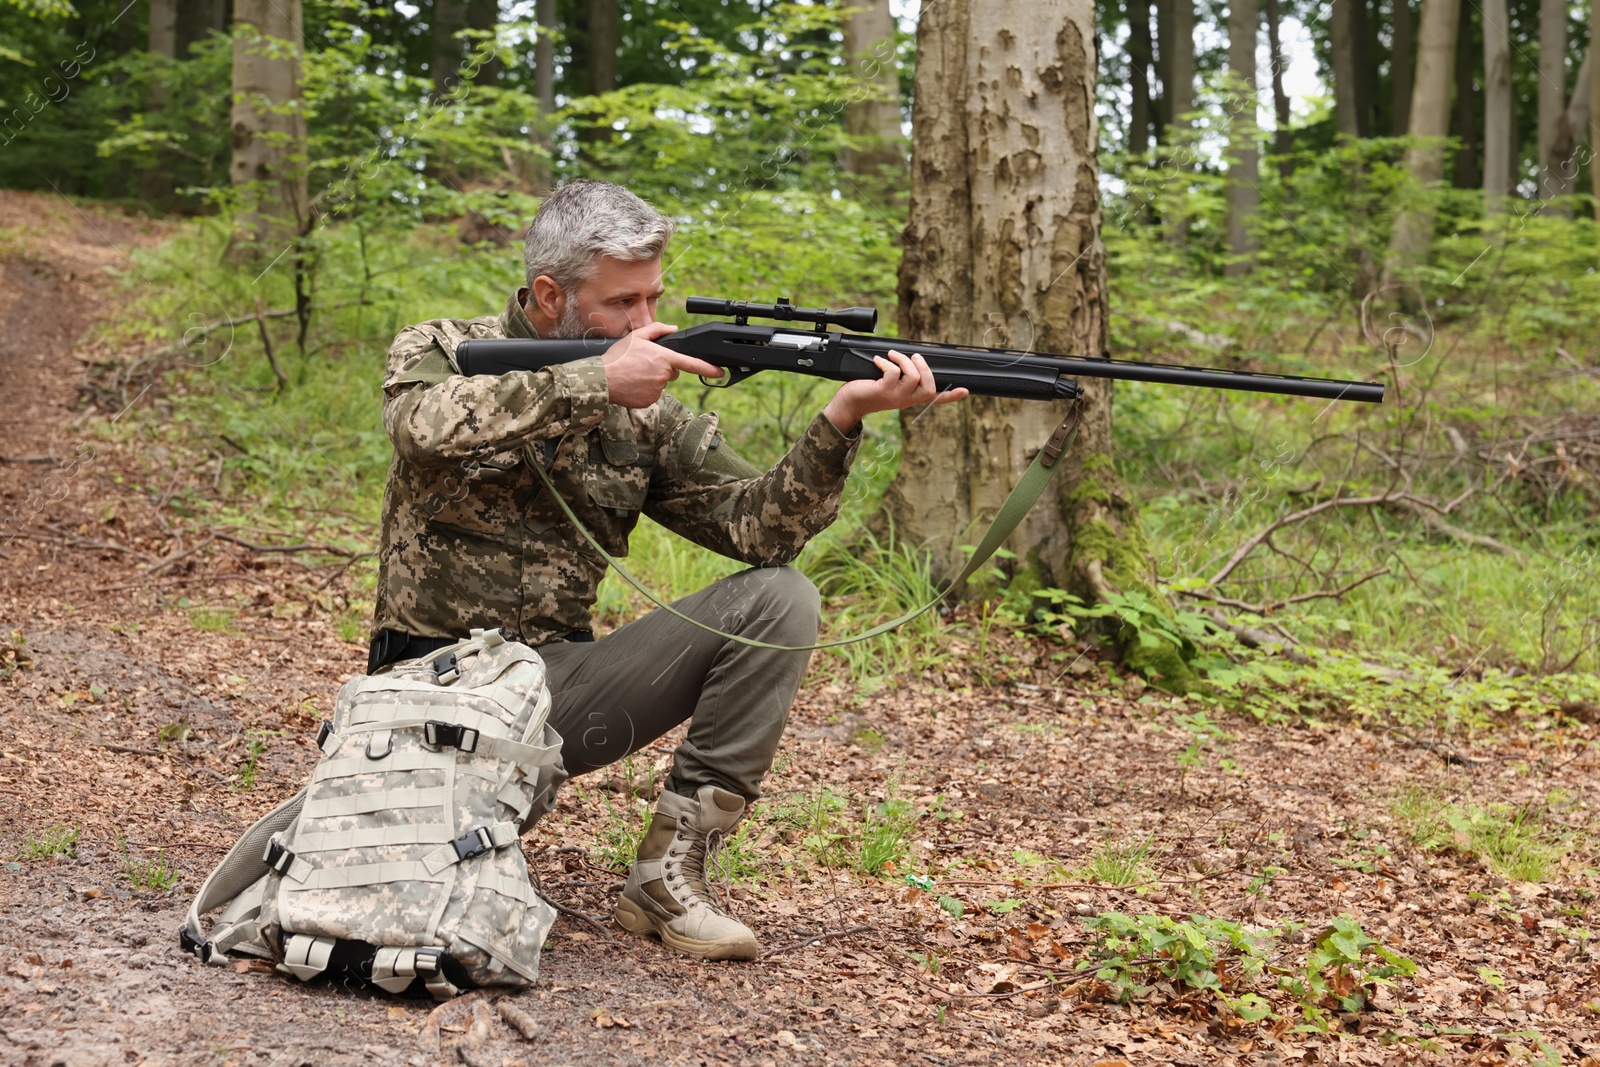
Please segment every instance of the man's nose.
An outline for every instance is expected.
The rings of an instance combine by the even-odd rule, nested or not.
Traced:
[[[629,312],[629,330],[636,330],[652,324],[657,321],[652,308],[647,304],[642,304]]]

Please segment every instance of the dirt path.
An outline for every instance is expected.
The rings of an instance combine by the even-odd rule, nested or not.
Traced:
[[[540,1028],[531,1042],[498,1021],[474,1044],[472,998],[439,1008],[316,983],[306,988],[251,963],[207,968],[177,951],[175,933],[189,894],[249,821],[298,787],[315,761],[314,730],[339,683],[362,668],[363,649],[342,639],[316,587],[341,588],[333,566],[209,539],[167,507],[174,492],[212,492],[204,462],[142,445],[139,407],[108,434],[105,414],[74,410],[82,369],[72,350],[116,304],[107,272],[163,228],[49,198],[0,192],[0,376],[11,384],[0,456],[0,925],[0,1064],[199,1064],[682,1064],[1507,1062],[1525,1052],[1574,1064],[1599,1062],[1600,966],[1587,936],[1597,875],[1591,837],[1600,795],[1594,726],[1543,724],[1452,764],[1391,734],[1338,726],[1286,730],[1233,721],[1180,768],[1191,734],[1176,718],[1187,709],[1090,675],[1075,687],[1053,685],[1052,647],[1007,644],[1009,685],[979,686],[955,658],[917,683],[865,697],[817,675],[803,694],[772,786],[739,853],[732,903],[775,953],[751,965],[708,965],[672,956],[605,923],[622,878],[604,865],[608,844],[635,819],[628,781],[579,782],[524,844],[546,893],[601,925],[563,916],[547,945],[538,989],[514,998]],[[1097,941],[1084,919],[1107,910],[1180,920],[1195,912],[1275,932],[1272,963],[1292,972],[1325,926],[1342,913],[1419,965],[1415,977],[1375,988],[1369,1011],[1329,1015],[1332,1033],[1302,1033],[1293,1000],[1258,982],[1281,1018],[1248,1025],[1197,992],[1147,975],[1148,990],[1125,1005],[1080,965]],[[1387,803],[1408,789],[1460,800],[1527,802],[1571,829],[1571,847],[1546,886],[1505,883],[1469,854],[1419,850]],[[828,863],[861,844],[861,806],[890,799],[920,812],[883,878],[862,879]],[[1134,885],[1091,884],[1082,869],[1122,855]],[[188,608],[220,590],[247,605],[224,619]],[[51,832],[77,832],[70,855],[38,856]],[[663,765],[671,738],[635,764],[640,776]],[[933,875],[930,891],[903,876]]]

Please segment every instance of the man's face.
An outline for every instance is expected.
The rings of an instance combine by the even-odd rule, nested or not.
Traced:
[[[557,323],[556,335],[562,337],[597,337],[617,338],[656,321],[656,304],[664,291],[660,258],[630,262],[602,256],[592,277],[577,287],[575,293],[567,296]]]

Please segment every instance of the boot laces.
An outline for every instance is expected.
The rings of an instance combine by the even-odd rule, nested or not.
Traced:
[[[726,914],[726,908],[718,901],[718,895],[711,887],[710,866],[717,852],[725,845],[727,834],[722,829],[713,828],[703,832],[690,835],[689,845],[683,866],[685,881],[713,910]]]

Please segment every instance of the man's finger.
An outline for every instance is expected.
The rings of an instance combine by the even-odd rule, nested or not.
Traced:
[[[710,378],[716,378],[723,375],[723,369],[707,362],[669,349],[663,349],[668,354],[664,361],[676,371],[686,372]]]
[[[654,322],[633,331],[634,334],[647,340],[654,340],[660,337],[676,332],[679,327],[662,322]]]
[[[884,381],[893,383],[903,377],[903,369],[899,364],[883,356],[873,356],[873,362],[884,375]]]
[[[968,390],[962,386],[957,388],[943,391],[937,394],[930,403],[940,405],[951,403],[965,398],[968,394]]]

